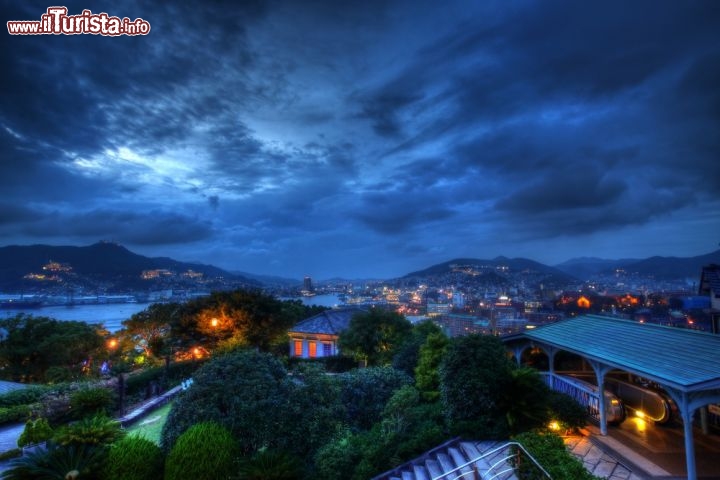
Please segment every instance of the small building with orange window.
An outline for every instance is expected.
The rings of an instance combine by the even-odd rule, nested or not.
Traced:
[[[319,358],[339,355],[338,341],[340,333],[347,329],[353,316],[365,310],[357,307],[347,307],[327,310],[322,312],[299,323],[288,332],[290,345],[290,357],[305,358]]]

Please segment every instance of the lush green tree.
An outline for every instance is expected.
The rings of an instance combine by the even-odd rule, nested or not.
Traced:
[[[346,408],[346,420],[353,430],[368,430],[379,420],[386,403],[392,396],[396,390],[403,386],[412,383],[412,379],[404,373],[389,367],[373,367],[364,369],[359,369],[339,375],[341,390],[341,402]]]
[[[179,316],[182,309],[182,305],[175,303],[156,303],[151,305],[143,311],[133,314],[130,318],[122,322],[123,328],[123,333],[131,339],[134,346],[141,348],[147,357],[160,357],[165,353],[165,349],[170,333],[172,325],[179,320]]]
[[[511,373],[511,380],[505,390],[501,394],[501,407],[505,412],[505,416],[510,434],[516,434],[547,426],[550,420],[550,390],[535,369],[527,367],[513,369]]]
[[[240,452],[248,458],[263,449],[280,450],[301,458],[311,458],[315,451],[326,442],[328,437],[341,429],[347,412],[340,400],[340,380],[336,377],[326,375],[318,365],[303,365],[290,376],[280,362],[270,355],[247,350],[240,350],[211,360],[194,374],[194,384],[174,404],[162,434],[162,445],[167,450],[179,435],[192,424],[203,421],[214,421],[227,427],[240,442]]]
[[[415,457],[440,443],[448,437],[443,425],[443,416],[439,403],[429,404],[421,401],[419,392],[413,386],[407,385],[398,389],[387,402],[379,420],[369,430],[352,433],[348,431],[334,439],[319,450],[315,456],[316,476],[322,479],[336,479],[340,471],[345,478],[357,480],[371,478],[378,474]]]
[[[389,365],[398,347],[407,339],[412,329],[412,324],[403,316],[395,312],[378,308],[374,308],[367,312],[357,314],[352,318],[348,329],[341,333],[339,339],[339,347],[343,353],[352,356],[368,365]]]
[[[178,315],[179,320],[172,323],[172,339],[184,348],[200,344],[213,348],[229,351],[238,346],[254,347],[262,351],[270,351],[280,343],[286,350],[288,329],[317,309],[303,306],[299,301],[281,301],[272,296],[256,290],[237,290],[229,292],[215,292],[209,296],[196,299],[186,304]]]
[[[336,376],[326,375],[324,370],[318,365],[300,365],[293,373],[294,381],[291,388],[292,399],[287,404],[286,420],[283,426],[282,433],[286,445],[285,450],[302,458],[308,458],[327,441],[328,437],[342,430],[347,407],[342,404],[340,395],[341,389],[340,382]]]
[[[313,460],[315,466],[314,477],[320,480],[336,480],[340,475],[350,480],[364,480],[372,477],[372,474],[365,476],[355,475],[355,471],[362,460],[364,452],[374,443],[367,432],[353,434],[347,430],[334,437],[316,452]]]
[[[49,368],[58,367],[66,369],[74,375],[79,375],[90,372],[93,359],[105,354],[103,338],[95,327],[83,322],[71,321],[60,321],[45,317],[37,317],[21,314],[14,317],[0,320],[0,328],[8,332],[0,342],[0,376],[6,380],[42,382],[46,380],[46,374]]]
[[[434,401],[440,398],[440,380],[439,367],[450,342],[447,336],[440,332],[435,332],[427,336],[426,340],[420,348],[417,366],[414,371],[415,375],[417,389],[421,392],[424,399],[428,401]]]
[[[427,338],[430,334],[442,333],[440,327],[431,320],[425,320],[413,325],[411,333],[401,345],[397,349],[392,361],[393,368],[399,369],[412,376],[415,376],[415,369],[418,364],[420,348],[426,342]]]
[[[448,347],[440,367],[440,384],[441,400],[450,426],[454,434],[468,435],[474,438],[499,438],[507,435],[507,422],[503,404],[503,392],[511,386],[513,365],[506,355],[506,349],[501,340],[493,336],[470,335],[454,338]]]
[[[241,350],[209,361],[194,374],[194,384],[175,401],[161,435],[161,447],[168,452],[182,433],[196,423],[212,421],[227,427],[240,442],[240,451],[245,455],[250,455],[264,447],[284,446],[284,436],[282,432],[285,421],[292,421],[287,417],[288,403],[292,401],[293,383],[288,377],[285,369],[279,361],[270,355],[246,350]],[[303,419],[293,419],[297,422]]]

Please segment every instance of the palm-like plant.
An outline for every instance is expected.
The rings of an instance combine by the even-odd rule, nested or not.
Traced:
[[[53,441],[63,446],[74,445],[88,445],[107,446],[118,440],[124,436],[124,432],[121,428],[120,423],[103,415],[99,415],[91,418],[86,418],[63,427],[58,430],[53,438]]]
[[[18,458],[12,461],[9,469],[2,473],[2,480],[79,480],[96,478],[102,467],[106,453],[104,447],[95,447],[87,445],[80,445],[60,446],[53,444],[46,449],[41,449]]]

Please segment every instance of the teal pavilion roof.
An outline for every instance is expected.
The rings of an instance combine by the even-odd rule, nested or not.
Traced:
[[[589,359],[648,378],[662,384],[687,392],[720,388],[720,335],[673,327],[664,326],[595,315],[583,315],[526,331],[524,336],[531,340],[581,355]]]

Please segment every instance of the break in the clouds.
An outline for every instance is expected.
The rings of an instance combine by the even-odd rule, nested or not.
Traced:
[[[92,35],[3,36],[0,58],[0,227],[3,243],[87,244],[103,239],[116,240],[141,253],[201,261],[232,269],[291,276],[392,276],[455,257],[529,256],[549,264],[582,255],[609,257],[703,254],[715,248],[720,238],[720,7],[715,1],[550,2],[385,2],[216,2],[194,3],[102,2],[65,4],[72,15],[86,9],[150,22],[149,36],[104,37]],[[38,20],[50,4],[4,1],[3,20]]]

